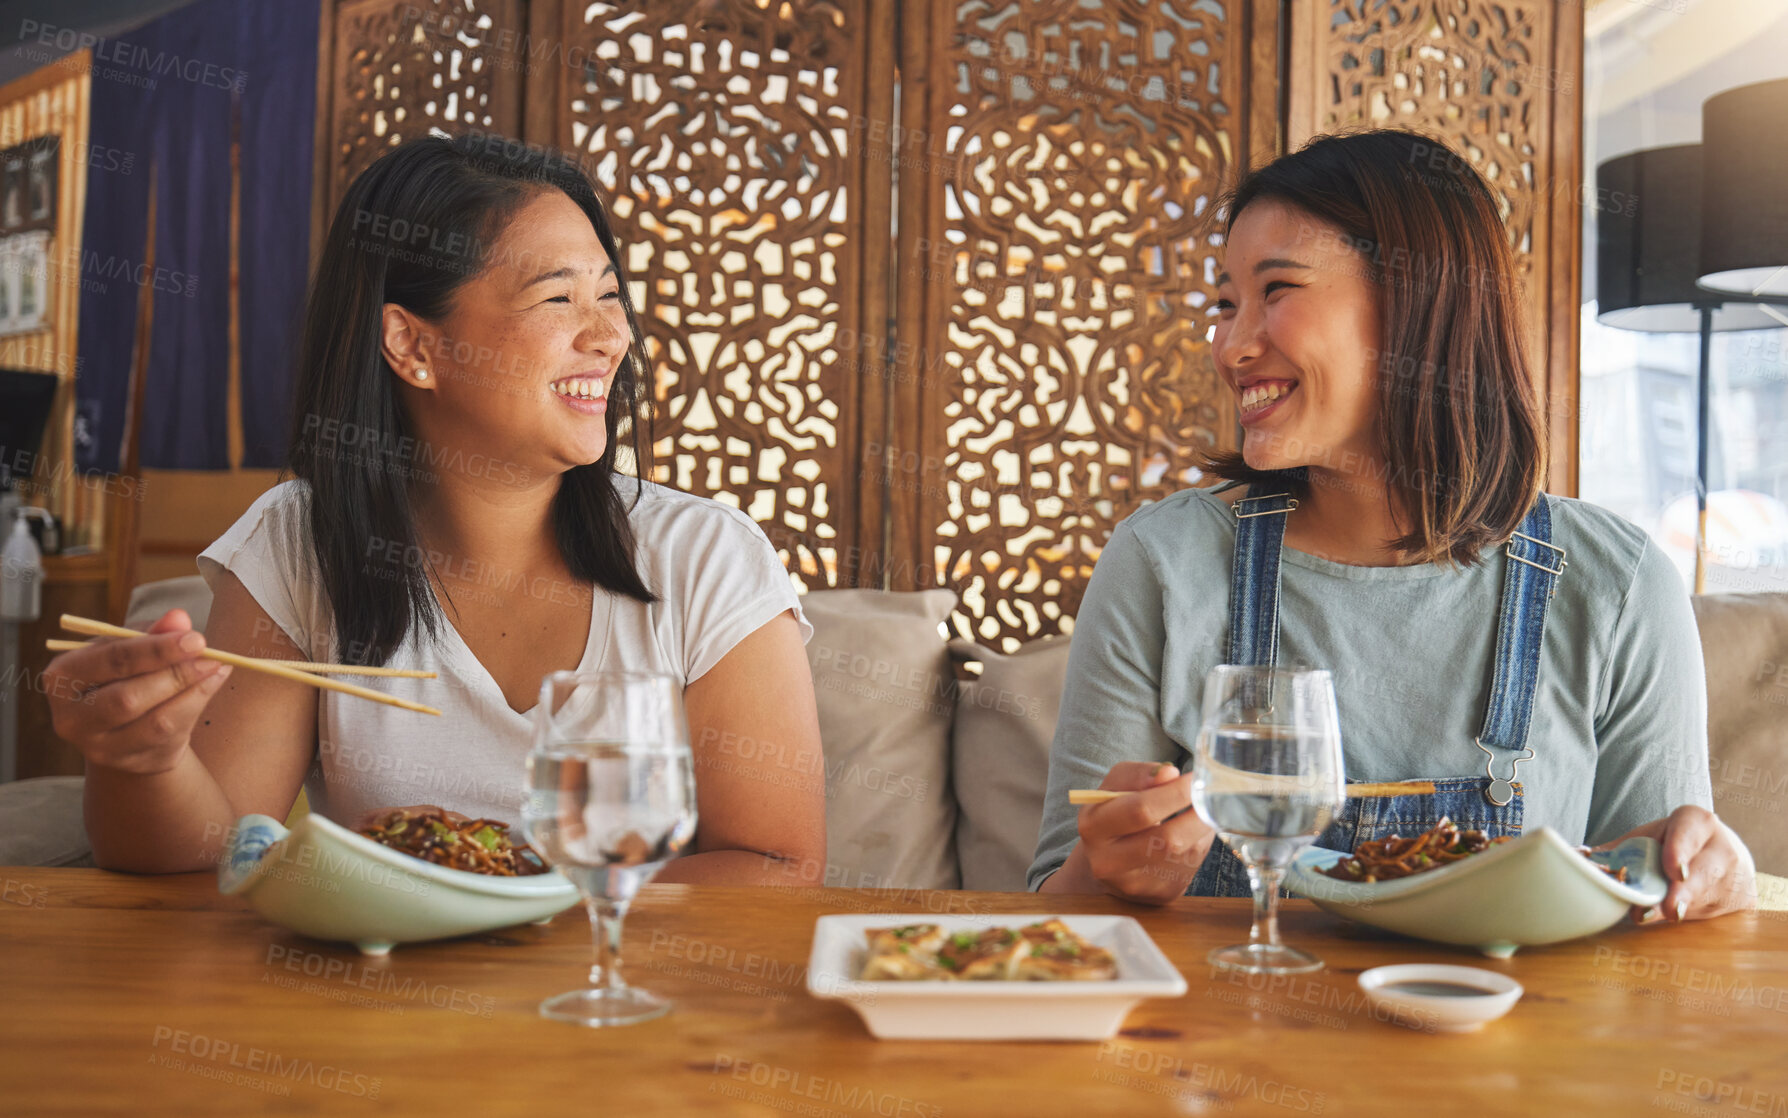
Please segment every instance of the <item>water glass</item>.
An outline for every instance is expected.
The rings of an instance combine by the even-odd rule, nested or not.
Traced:
[[[1247,867],[1254,899],[1254,918],[1249,942],[1216,949],[1208,957],[1213,966],[1252,973],[1289,974],[1321,969],[1320,958],[1280,943],[1276,918],[1280,884],[1292,860],[1338,816],[1345,798],[1340,728],[1332,679],[1328,671],[1220,665],[1207,674],[1201,725],[1193,753],[1192,806]]]
[[[671,1003],[624,981],[621,965],[622,926],[628,907],[640,888],[665,864],[688,848],[695,834],[697,819],[692,760],[680,689],[670,676],[625,672],[557,672],[545,678],[535,715],[535,736],[527,767],[529,788],[522,821],[523,833],[546,861],[576,885],[586,900],[596,944],[589,986],[547,999],[539,1008],[544,1017],[592,1027],[632,1024],[665,1014]]]

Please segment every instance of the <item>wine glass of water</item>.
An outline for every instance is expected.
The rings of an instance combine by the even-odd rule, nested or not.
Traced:
[[[586,900],[596,942],[589,987],[557,995],[540,1004],[542,1016],[592,1027],[630,1024],[658,1017],[670,1009],[669,1001],[626,983],[621,972],[622,923],[632,899],[661,867],[687,849],[696,831],[697,815],[689,736],[679,687],[670,676],[629,672],[556,672],[544,678],[535,717],[534,743],[527,765],[529,790],[521,821],[527,838],[546,861],[576,885]]]
[[[1213,966],[1267,974],[1301,973],[1322,968],[1320,958],[1280,943],[1276,918],[1280,883],[1293,858],[1336,818],[1344,803],[1344,776],[1338,714],[1332,680],[1328,671],[1221,665],[1211,670],[1205,681],[1202,723],[1194,749],[1192,803],[1200,818],[1213,828],[1246,866],[1255,902],[1250,942],[1216,949],[1208,957]]]

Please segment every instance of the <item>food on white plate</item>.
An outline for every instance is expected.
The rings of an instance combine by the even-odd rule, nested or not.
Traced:
[[[960,931],[947,936],[934,924],[867,930],[868,951],[861,975],[862,980],[1065,981],[1109,980],[1117,977],[1116,959],[1110,952],[1087,941],[1055,918],[1017,929],[999,927]]]
[[[471,819],[459,813],[437,809],[392,809],[376,814],[367,825],[357,829],[358,834],[422,860],[449,868],[496,876],[528,876],[546,873],[549,868],[531,847],[510,838],[508,823],[486,819]]]
[[[935,953],[944,943],[944,935],[936,924],[923,924],[881,929],[867,929],[869,952],[861,978],[865,980],[882,980],[905,981],[949,978],[954,977],[938,965]]]
[[[1021,929],[1028,948],[1019,959],[1016,978],[1028,980],[1054,980],[1083,981],[1116,979],[1116,959],[1109,951],[1089,943],[1077,935],[1057,918]]]
[[[1327,876],[1356,883],[1373,883],[1401,878],[1449,865],[1513,840],[1513,836],[1488,837],[1480,830],[1462,830],[1444,815],[1432,829],[1410,838],[1394,834],[1385,839],[1361,841],[1352,855],[1319,872]],[[1628,883],[1627,867],[1615,867],[1596,862],[1591,862],[1617,882]],[[1587,858],[1594,853],[1588,846],[1578,846],[1577,850]]]

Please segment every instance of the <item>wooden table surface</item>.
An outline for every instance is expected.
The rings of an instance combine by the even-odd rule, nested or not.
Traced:
[[[1522,952],[1507,962],[1387,936],[1291,901],[1282,917],[1286,938],[1327,960],[1324,973],[1274,981],[1213,976],[1202,960],[1211,948],[1246,937],[1247,902],[1189,898],[1155,911],[1099,897],[649,886],[627,923],[631,979],[678,1001],[671,1016],[626,1029],[586,1030],[539,1019],[537,1002],[583,982],[590,955],[587,921],[576,908],[548,925],[398,949],[383,961],[278,929],[216,890],[211,874],[146,879],[92,870],[0,868],[0,1112],[9,1115],[496,1114],[712,1114],[914,1118],[1070,1114],[1565,1115],[1788,1115],[1788,917],[1758,912],[1682,927],[1620,928],[1584,942]],[[1136,916],[1189,980],[1186,997],[1139,1004],[1119,1037],[1098,1044],[877,1042],[847,1006],[807,996],[804,970],[817,915],[873,911],[945,914],[1123,912]],[[1353,977],[1369,966],[1408,961],[1458,962],[1509,972],[1528,992],[1508,1017],[1473,1035],[1425,1034],[1378,1019],[1359,994]]]

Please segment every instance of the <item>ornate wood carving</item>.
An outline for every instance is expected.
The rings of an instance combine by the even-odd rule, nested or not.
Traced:
[[[522,0],[338,0],[333,9],[333,81],[329,141],[330,214],[353,178],[388,149],[437,125],[449,131],[476,129],[510,135],[520,134],[520,73],[511,54],[496,41],[498,34],[514,35],[523,23]]]
[[[1550,320],[1550,396],[1574,387],[1576,126],[1581,9],[1540,0],[1291,0],[1291,72],[1281,72],[1279,0],[694,0],[337,0],[332,23],[331,197],[385,146],[441,120],[577,151],[608,192],[656,367],[659,479],[740,505],[762,524],[802,585],[951,586],[959,595],[958,629],[1004,647],[1067,629],[1110,528],[1140,504],[1183,486],[1198,448],[1234,445],[1233,407],[1213,378],[1206,345],[1215,267],[1210,204],[1245,169],[1324,129],[1364,121],[1421,126],[1453,139],[1500,189],[1539,323]],[[892,108],[896,58],[901,86],[898,122]]]
[[[902,403],[918,417],[884,467],[894,481],[893,502],[911,504],[913,584],[946,584],[959,593],[958,627],[984,641],[1005,646],[1068,629],[1095,560],[1113,525],[1139,505],[1187,485],[1196,451],[1233,444],[1234,414],[1207,357],[1215,272],[1208,222],[1213,201],[1259,153],[1255,136],[1271,134],[1272,99],[1249,96],[1251,35],[1275,35],[1267,6],[1239,0],[1124,0],[1088,7],[1075,0],[953,0],[931,5],[934,23],[906,52],[903,81],[923,75],[906,116],[927,159],[900,186],[920,193],[914,221],[900,223],[902,335],[920,342],[910,367],[896,367],[896,382],[917,385]]]
[[[1351,126],[1406,126],[1444,138],[1482,173],[1498,194],[1521,285],[1525,290],[1530,349],[1552,416],[1552,491],[1575,493],[1576,348],[1580,275],[1578,270],[1581,88],[1582,6],[1542,0],[1294,0],[1288,145],[1294,150],[1313,135]]]
[[[859,294],[869,282],[864,260],[885,260],[888,234],[885,202],[877,220],[865,202],[865,178],[888,171],[864,158],[869,38],[867,4],[808,0],[768,5],[749,0],[670,5],[648,0],[601,0],[565,5],[562,33],[565,58],[580,62],[560,69],[557,144],[577,153],[613,200],[613,214],[656,371],[655,479],[739,505],[763,526],[797,580],[809,587],[853,584],[862,561],[856,534],[860,505],[879,511],[879,494],[864,488],[856,467],[860,397],[882,391],[877,354],[860,327]]]
[[[1445,136],[1485,175],[1499,197],[1510,241],[1524,278],[1533,267],[1534,184],[1544,169],[1544,127],[1550,17],[1544,0],[1524,4],[1517,0],[1418,0],[1402,3],[1370,3],[1366,0],[1332,0],[1319,65],[1321,98],[1315,131],[1327,132],[1351,125],[1408,127]],[[1294,133],[1293,148],[1307,139]]]

